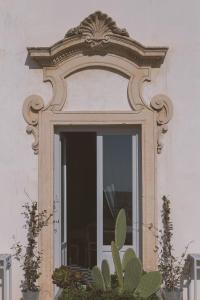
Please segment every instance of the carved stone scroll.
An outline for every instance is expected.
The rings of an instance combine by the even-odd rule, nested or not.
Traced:
[[[167,123],[171,120],[173,112],[173,108],[171,100],[166,96],[161,94],[153,97],[150,104],[153,109],[157,112],[157,153],[160,154],[162,150],[163,146],[163,144],[161,140],[163,134],[165,134],[168,130],[168,128]]]
[[[33,148],[35,154],[38,154],[39,148],[39,138],[38,129],[39,125],[38,121],[39,117],[39,111],[43,109],[44,108],[44,104],[43,100],[40,96],[36,95],[32,95],[27,98],[26,99],[23,106],[23,115],[25,120],[28,124],[28,126],[26,128],[26,132],[29,134],[33,134],[34,138],[34,142],[32,144],[32,150]]]
[[[88,45],[92,48],[96,48],[101,47],[105,44],[109,42],[110,36],[112,34],[117,34],[123,36],[129,36],[128,31],[127,33],[126,29],[122,29],[118,28],[116,24],[111,17],[110,17],[106,14],[99,11],[98,11],[90,15],[89,15],[89,16],[81,22],[79,26],[74,28],[70,29],[65,36],[65,38],[75,35],[81,35],[82,37]]]

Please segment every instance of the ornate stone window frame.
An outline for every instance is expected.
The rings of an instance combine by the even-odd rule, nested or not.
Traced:
[[[162,149],[161,135],[167,131],[167,124],[172,116],[172,103],[166,95],[156,95],[151,99],[150,106],[145,103],[142,96],[142,89],[144,81],[151,81],[151,69],[162,65],[167,52],[167,47],[146,47],[131,39],[125,29],[119,29],[114,21],[104,13],[96,12],[81,22],[79,26],[68,31],[64,39],[49,47],[28,48],[28,55],[37,62],[43,70],[44,81],[50,81],[53,89],[53,97],[46,106],[39,95],[31,95],[25,100],[23,108],[24,119],[28,124],[26,132],[34,134],[34,141],[32,145],[35,154],[38,154],[39,172],[39,208],[52,212],[54,197],[53,193],[54,181],[53,166],[54,160],[53,139],[56,126],[87,125],[140,125],[142,134],[142,202],[143,224],[156,224],[156,156]],[[62,107],[67,105],[67,88],[65,79],[71,74],[89,68],[101,68],[122,74],[129,78],[128,95],[131,111],[72,111],[63,111]],[[40,246],[44,253],[41,268],[42,275],[40,281],[41,290],[40,299],[53,300],[53,286],[51,282],[51,277],[53,269],[53,224],[45,229],[41,236]],[[154,251],[155,239],[153,235],[149,233],[147,226],[143,226],[142,235],[143,247],[142,256],[145,269],[154,269],[156,265],[156,259]]]

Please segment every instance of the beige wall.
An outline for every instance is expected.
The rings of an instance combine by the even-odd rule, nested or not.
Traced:
[[[89,70],[83,70],[79,72],[72,75],[65,79],[67,88],[67,100],[62,110],[74,111],[78,110],[93,111],[110,111],[114,110],[123,111],[131,111],[131,107],[128,100],[127,93],[128,86],[129,80],[122,76],[106,70],[99,70],[91,69]]]
[[[26,46],[48,46],[62,38],[68,29],[79,24],[81,20],[96,10],[101,10],[112,16],[120,27],[125,27],[133,38],[147,46],[166,46],[170,48],[164,63],[159,72],[155,70],[153,76],[154,82],[145,88],[144,94],[147,102],[155,94],[164,93],[172,99],[174,107],[174,116],[169,125],[169,131],[164,138],[164,148],[162,154],[158,156],[158,199],[163,194],[169,195],[173,202],[173,215],[175,231],[175,244],[178,254],[190,240],[194,240],[190,252],[200,252],[199,222],[200,203],[199,199],[200,165],[199,153],[200,145],[199,133],[200,129],[200,60],[199,56],[200,50],[200,21],[199,17],[200,3],[196,0],[189,1],[185,0],[168,1],[148,0],[128,0],[124,1],[108,0],[100,0],[96,1],[88,0],[58,1],[42,0],[0,0],[0,74],[1,80],[0,95],[1,107],[0,130],[1,143],[0,152],[0,189],[1,195],[0,218],[0,252],[10,252],[13,234],[18,239],[23,239],[21,206],[26,200],[25,190],[33,199],[37,199],[37,158],[31,149],[32,137],[25,135],[25,124],[21,112],[24,99],[31,94],[40,94],[47,102],[51,95],[51,85],[42,83],[42,70],[30,69],[26,65]],[[18,286],[20,279],[18,265],[13,266],[13,298],[18,300],[20,295]],[[116,90],[110,92],[113,98],[116,94]]]

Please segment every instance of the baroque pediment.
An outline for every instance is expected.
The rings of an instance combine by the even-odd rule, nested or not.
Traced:
[[[162,64],[168,49],[167,47],[146,47],[129,37],[127,30],[119,28],[113,19],[106,14],[98,11],[85,18],[78,26],[67,31],[63,39],[50,47],[29,47],[28,50],[29,56],[36,60],[41,67],[48,66],[55,66],[70,58],[79,54],[88,55],[104,55],[111,53],[124,57],[135,63],[136,65],[158,67]]]
[[[137,114],[141,114],[145,111],[151,114],[156,121],[157,131],[157,152],[160,153],[162,149],[161,137],[167,130],[167,124],[172,116],[172,104],[169,98],[164,95],[159,94],[150,99],[150,106],[143,100],[143,85],[145,81],[151,82],[151,69],[161,67],[168,49],[167,47],[146,47],[132,39],[129,35],[126,29],[119,28],[114,20],[106,14],[98,11],[85,18],[78,26],[67,31],[67,32],[62,40],[49,47],[28,47],[28,53],[29,57],[36,61],[43,70],[44,77],[44,81],[50,81],[53,89],[53,96],[46,106],[40,96],[31,96],[26,99],[23,109],[24,118],[28,124],[27,133],[34,135],[35,140],[32,146],[33,150],[37,154],[39,150],[39,114],[48,111],[55,112],[61,112],[65,104],[67,105],[67,85],[65,79],[75,72],[90,68],[102,68],[125,75],[129,79],[127,90],[128,101],[132,110],[133,117]]]

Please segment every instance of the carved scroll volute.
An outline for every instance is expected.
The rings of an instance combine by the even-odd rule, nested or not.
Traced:
[[[152,108],[156,111],[157,115],[157,153],[160,154],[162,150],[163,146],[163,144],[161,140],[162,134],[166,133],[168,130],[168,128],[167,123],[171,120],[173,112],[173,108],[171,100],[166,96],[164,95],[157,95],[153,97],[150,104]]]
[[[24,101],[23,110],[23,114],[24,118],[28,125],[26,129],[26,132],[29,134],[33,134],[34,138],[34,142],[32,144],[32,150],[33,148],[35,154],[38,154],[39,148],[39,135],[38,131],[39,123],[38,124],[39,116],[39,111],[40,111],[44,108],[44,104],[43,100],[40,96],[36,95],[31,95]]]

